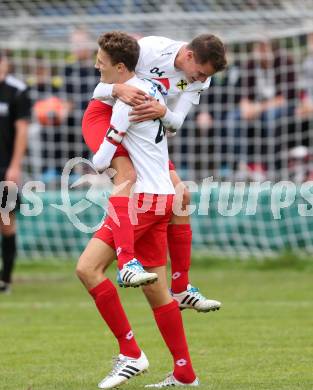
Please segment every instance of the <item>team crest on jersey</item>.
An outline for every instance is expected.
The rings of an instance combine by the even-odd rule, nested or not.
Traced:
[[[187,81],[182,79],[182,80],[179,81],[176,85],[180,90],[184,91],[188,85],[188,82]]]

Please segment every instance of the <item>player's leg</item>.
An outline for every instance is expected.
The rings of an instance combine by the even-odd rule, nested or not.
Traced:
[[[100,314],[109,327],[119,344],[119,355],[114,365],[112,372],[101,381],[98,386],[103,389],[107,389],[115,387],[146,370],[149,364],[147,358],[138,346],[135,339],[127,317],[120,300],[116,289],[112,282],[103,274],[115,258],[115,252],[110,245],[97,238],[92,238],[78,261],[76,272],[78,276],[94,300]]]
[[[170,176],[173,184],[176,190],[175,203],[175,209],[180,210],[182,215],[173,214],[171,221],[168,227],[168,245],[171,262],[171,289],[173,294],[173,298],[177,300],[181,309],[191,308],[201,312],[207,312],[219,309],[222,304],[218,301],[205,298],[196,287],[191,286],[189,279],[189,273],[191,262],[192,232],[188,210],[190,202],[190,193],[183,183],[175,170],[174,166],[170,164]]]
[[[177,303],[170,295],[167,282],[166,266],[147,268],[147,271],[158,273],[158,281],[152,285],[143,287],[143,291],[153,311],[154,317],[160,332],[173,358],[174,367],[172,373],[163,381],[155,385],[147,385],[146,387],[182,386],[182,385],[197,386],[199,382],[193,369],[186,338],[183,325],[181,313]]]
[[[119,153],[112,161],[111,166],[116,172],[113,178],[114,187],[110,199],[109,214],[114,215],[112,229],[115,244],[116,248],[120,248],[118,251],[118,268],[121,270],[125,264],[134,259],[134,229],[131,220],[131,214],[133,211],[133,201],[130,195],[132,188],[136,181],[136,172],[126,150],[123,152],[122,146],[118,149]]]
[[[16,224],[15,213],[11,212],[9,215],[10,222],[8,226],[4,224],[0,217],[0,230],[2,237],[1,247],[2,263],[2,268],[0,276],[0,292],[6,293],[10,293],[10,288],[12,281],[12,275],[14,267],[16,256],[16,250],[17,252],[16,243]]]
[[[110,203],[109,212],[113,214],[117,223],[112,225],[112,230],[116,248],[120,248],[117,253],[118,263],[118,268],[121,270],[125,264],[134,259],[134,236],[133,227],[131,223],[130,215],[132,207],[132,200],[130,197],[131,190],[136,181],[136,173],[127,151],[122,145],[119,145],[112,161],[111,166],[116,172],[113,178],[114,188],[113,192],[110,198]],[[83,116],[82,127],[83,135],[86,143],[90,150],[94,153],[98,150],[104,138],[109,127],[112,113],[112,107],[97,100],[91,100]]]
[[[4,219],[0,214],[0,234],[2,235],[1,246],[2,267],[0,275],[0,293],[8,293],[11,291],[10,288],[12,281],[12,275],[14,267],[16,256],[17,249],[16,244],[16,224],[15,211],[11,211],[6,214]],[[1,195],[0,193],[0,205],[3,211],[5,209],[7,204],[8,196],[8,191],[6,188]]]
[[[138,215],[139,226],[147,227],[145,232],[137,241],[136,230],[135,233],[136,238],[135,247],[136,254],[142,256],[143,263],[147,271],[158,275],[158,281],[152,285],[143,287],[143,291],[152,308],[155,319],[163,338],[173,357],[174,363],[174,371],[166,381],[170,380],[169,385],[188,384],[192,383],[194,385],[198,382],[192,367],[184,331],[181,314],[177,303],[171,296],[168,288],[166,271],[167,257],[167,228],[172,212],[172,205],[173,197],[169,195],[165,201],[161,203],[164,208],[163,216],[157,214],[154,210],[161,209],[152,205],[151,210],[144,215]]]
[[[190,195],[188,190],[174,169],[170,169],[170,176],[176,191],[174,212],[172,216],[171,221],[168,227],[168,245],[171,262],[172,277],[171,284],[172,291],[175,293],[179,293],[186,290],[189,283],[189,273],[191,258],[192,232],[190,222],[190,217],[188,213],[190,201]],[[181,212],[181,215],[177,215],[176,211]]]
[[[118,277],[117,275],[118,282],[121,287],[139,287],[139,286],[155,282],[157,279],[157,275],[153,273],[146,272],[139,261],[134,258],[132,260],[127,262],[118,273]],[[117,252],[118,248],[114,239],[113,232],[113,227],[115,222],[111,216],[108,216],[103,223],[101,228],[95,233],[94,237],[99,239],[107,243]]]

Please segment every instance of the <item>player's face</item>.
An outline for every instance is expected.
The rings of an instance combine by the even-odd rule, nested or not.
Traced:
[[[208,62],[204,64],[200,64],[196,62],[194,55],[192,51],[189,51],[187,54],[183,70],[186,76],[188,81],[192,83],[196,81],[205,82],[208,77],[212,76],[215,72],[215,71],[212,65]]]
[[[107,53],[99,48],[98,51],[96,61],[95,68],[98,69],[101,75],[100,77],[100,81],[106,83],[110,84],[118,82],[119,75],[118,68],[118,64],[114,65],[113,65],[109,56]]]

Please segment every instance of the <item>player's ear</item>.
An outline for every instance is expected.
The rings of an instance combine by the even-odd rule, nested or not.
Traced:
[[[186,54],[187,61],[188,60],[190,61],[194,59],[194,55],[193,51],[189,50],[188,50]]]
[[[117,66],[117,70],[120,74],[121,73],[125,72],[126,68],[126,66],[122,63],[118,63]]]

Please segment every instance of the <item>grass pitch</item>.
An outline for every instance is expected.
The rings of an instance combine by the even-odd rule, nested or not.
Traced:
[[[199,258],[193,266],[191,280],[207,296],[222,300],[223,308],[218,312],[200,314],[193,311],[184,311],[183,315],[193,363],[201,382],[201,389],[266,390],[313,389],[313,263],[286,263],[276,262],[259,264],[251,263],[208,261]],[[16,269],[14,291],[10,296],[0,296],[0,390],[91,390],[97,388],[97,383],[111,370],[111,357],[117,354],[117,345],[97,312],[91,299],[74,275],[75,262],[43,262],[20,263]],[[162,380],[172,367],[171,358],[158,332],[148,305],[139,289],[119,290],[125,307],[138,341],[150,360],[150,373],[134,379],[125,386],[125,390],[141,389],[146,384]]]

